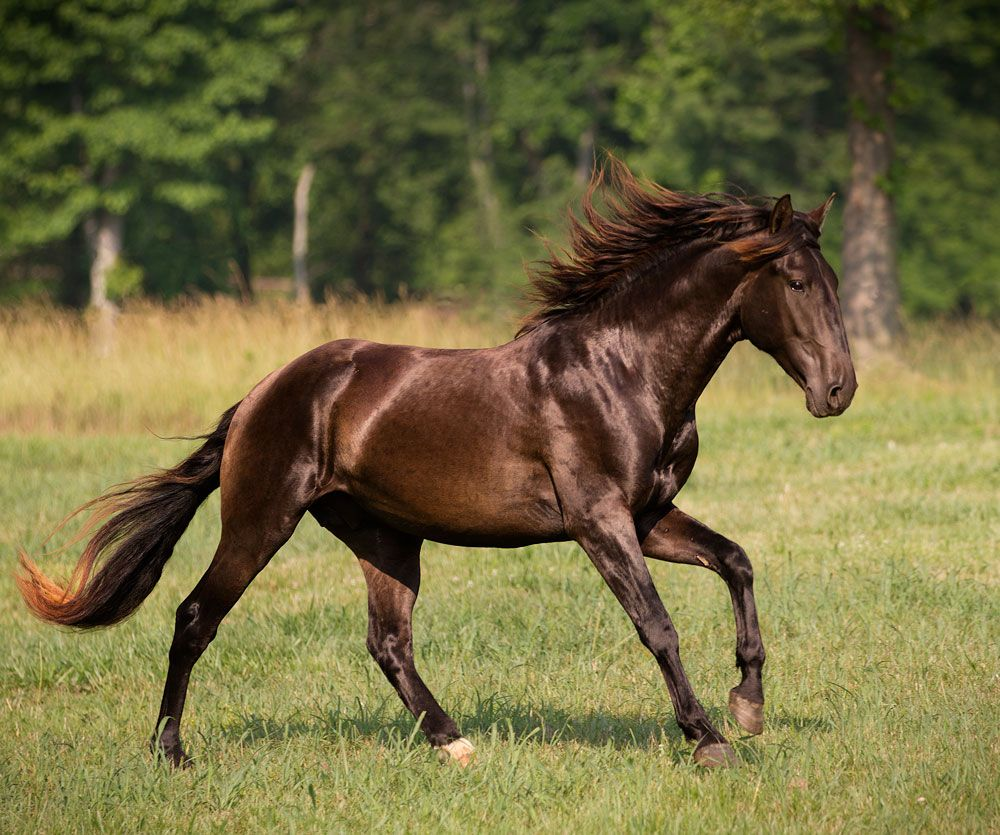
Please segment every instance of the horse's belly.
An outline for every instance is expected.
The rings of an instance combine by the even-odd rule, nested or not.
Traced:
[[[393,527],[431,540],[460,545],[513,546],[564,538],[561,514],[545,468],[515,467],[492,464],[488,459],[469,466],[455,467],[447,465],[455,462],[426,460],[424,466],[403,465],[398,459],[388,467],[366,466],[346,482],[345,491],[369,512]]]
[[[495,545],[524,544],[561,538],[562,519],[551,478],[543,463],[528,454],[519,440],[525,435],[486,416],[478,421],[453,413],[433,421],[387,421],[367,435],[360,453],[341,471],[345,491],[363,505],[367,510],[395,527],[432,540],[460,544]]]
[[[419,514],[413,507],[399,508],[371,504],[363,501],[362,505],[372,514],[391,527],[432,541],[453,545],[479,547],[520,547],[539,543],[564,540],[566,536],[558,512],[539,512],[539,508],[534,506],[510,507],[511,515],[481,515],[459,518],[442,518],[436,514]]]

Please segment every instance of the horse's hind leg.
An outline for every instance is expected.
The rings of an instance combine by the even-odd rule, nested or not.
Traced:
[[[750,734],[760,734],[763,729],[763,710],[764,698],[761,673],[766,658],[759,627],[753,587],[753,571],[749,559],[741,547],[673,506],[647,534],[642,542],[643,553],[648,557],[671,562],[704,566],[719,574],[726,582],[732,598],[737,637],[736,662],[742,673],[741,682],[730,691],[729,706],[734,718]]]
[[[293,532],[303,512],[273,506],[260,513],[254,512],[249,504],[224,517],[222,537],[212,563],[195,588],[177,610],[174,635],[169,654],[169,665],[153,744],[172,765],[186,765],[189,761],[180,742],[180,726],[190,674],[194,665],[215,636],[220,623],[240,598],[250,583]]]
[[[343,525],[337,515],[322,511],[318,506],[314,511],[321,523],[347,544],[357,556],[367,583],[369,621],[367,648],[412,715],[421,722],[421,729],[433,746],[464,766],[470,762],[474,747],[460,733],[456,723],[441,707],[416,670],[412,642],[412,611],[418,594],[420,581],[420,551],[422,540],[367,520],[355,526]]]

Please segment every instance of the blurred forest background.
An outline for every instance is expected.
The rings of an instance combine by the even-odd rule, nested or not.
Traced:
[[[778,195],[791,191],[797,208],[810,209],[835,191],[842,195],[824,234],[825,252],[842,274],[845,309],[855,333],[880,345],[892,340],[902,316],[1000,317],[1000,54],[1000,5],[993,0],[845,2],[841,0],[770,0],[764,3],[681,0],[430,2],[367,0],[315,3],[276,0],[64,0],[0,0],[0,305],[32,299],[107,309],[134,295],[165,299],[194,294],[326,296],[361,292],[391,299],[411,295],[506,302],[524,285],[523,264],[544,253],[533,231],[559,241],[565,207],[577,200],[602,149],[611,149],[643,175],[676,189]]]

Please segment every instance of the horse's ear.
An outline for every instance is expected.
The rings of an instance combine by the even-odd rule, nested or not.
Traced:
[[[786,230],[792,222],[793,216],[793,210],[790,195],[786,194],[779,199],[775,204],[771,212],[769,223],[769,230],[773,234]]]
[[[820,206],[814,209],[808,213],[808,217],[815,223],[821,232],[826,217],[831,206],[837,194],[833,192],[828,199]]]

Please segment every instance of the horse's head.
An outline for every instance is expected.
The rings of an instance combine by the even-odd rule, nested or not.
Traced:
[[[786,195],[777,201],[770,215],[768,232],[771,236],[795,234],[793,225],[801,230],[801,245],[751,271],[743,284],[739,311],[742,333],[756,347],[772,355],[787,374],[805,391],[807,409],[816,417],[839,415],[849,406],[858,387],[838,299],[836,275],[820,252],[818,241],[819,233],[832,199],[811,212],[797,215],[792,209],[790,198]]]

